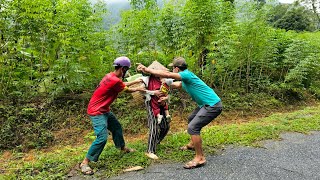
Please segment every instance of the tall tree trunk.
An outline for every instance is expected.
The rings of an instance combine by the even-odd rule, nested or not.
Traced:
[[[311,0],[311,3],[313,11],[316,15],[317,16],[318,24],[318,29],[320,25],[320,17],[318,11],[317,13],[316,0]],[[320,8],[320,2],[319,4],[319,10]]]
[[[250,58],[251,54],[251,46],[248,51],[247,65],[246,74],[246,92],[249,93],[250,76],[251,62],[251,56]]]
[[[201,47],[204,43],[205,40],[203,39],[206,37],[202,36],[199,39],[199,47],[198,45],[199,49],[198,64],[198,65],[201,71],[200,73],[202,76],[206,63],[206,61],[207,49],[203,47]]]
[[[239,71],[239,82],[238,86],[241,87],[242,71],[243,66],[241,61],[240,60]]]

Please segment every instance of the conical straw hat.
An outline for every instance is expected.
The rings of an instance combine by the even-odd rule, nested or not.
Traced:
[[[153,61],[152,64],[149,65],[148,68],[159,70],[164,70],[168,71],[168,69],[160,63],[157,61]]]

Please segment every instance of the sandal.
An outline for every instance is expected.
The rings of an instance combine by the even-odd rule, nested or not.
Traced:
[[[183,151],[187,150],[191,150],[194,151],[195,150],[194,147],[191,147],[187,145],[180,147],[179,149]]]
[[[88,164],[82,164],[84,165],[79,164],[79,168],[80,168],[82,173],[85,175],[93,175],[94,173],[92,169],[90,168]]]
[[[200,167],[205,165],[206,164],[206,160],[203,160],[203,162],[197,161],[192,160],[192,161],[189,162],[184,165],[184,168],[187,169],[191,169]]]
[[[125,147],[124,148],[120,150],[124,153],[129,153],[134,152],[137,150]]]

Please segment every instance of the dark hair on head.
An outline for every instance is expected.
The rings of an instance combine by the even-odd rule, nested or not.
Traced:
[[[187,66],[175,66],[178,67],[181,71],[185,71],[183,70],[187,69]]]
[[[117,70],[121,68],[122,67],[123,67],[124,70],[128,70],[130,68],[128,66],[114,66],[115,68],[115,70]]]
[[[184,58],[180,57],[175,57],[177,58],[174,58],[173,62],[173,66],[176,67],[178,67],[181,71],[185,71],[183,70],[187,69],[187,64]]]

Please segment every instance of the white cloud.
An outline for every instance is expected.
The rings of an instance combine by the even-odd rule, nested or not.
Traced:
[[[128,0],[104,0],[105,2],[110,3],[125,3],[130,1]]]
[[[279,0],[280,3],[283,3],[290,4],[294,2],[294,0]]]

